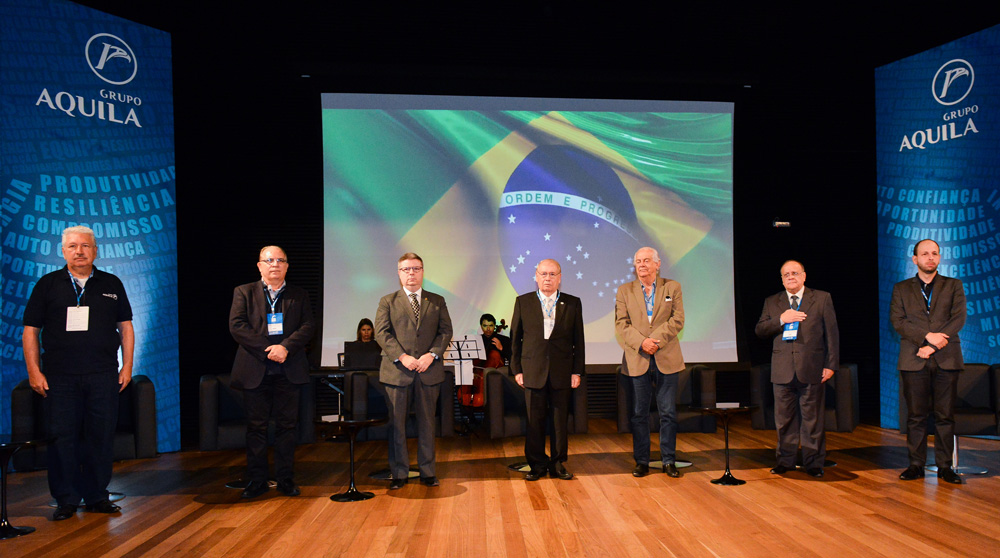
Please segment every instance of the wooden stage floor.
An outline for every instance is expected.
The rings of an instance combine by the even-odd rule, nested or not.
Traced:
[[[348,444],[327,441],[298,448],[296,468],[303,495],[291,499],[272,491],[254,501],[241,501],[240,492],[223,486],[242,474],[243,452],[182,452],[116,464],[111,490],[127,493],[120,516],[80,513],[67,521],[52,522],[45,472],[10,474],[8,510],[14,525],[36,527],[33,534],[0,542],[3,558],[51,556],[157,556],[426,557],[430,558],[603,556],[624,557],[706,556],[732,557],[829,556],[978,556],[996,558],[1000,553],[1000,441],[962,438],[963,464],[989,467],[987,476],[969,476],[964,487],[939,483],[932,473],[923,481],[900,482],[896,477],[907,463],[904,439],[896,432],[864,425],[851,434],[828,433],[829,458],[839,463],[820,480],[795,471],[783,477],[771,476],[775,431],[752,431],[747,416],[736,416],[731,429],[732,470],[745,486],[719,486],[709,483],[724,470],[723,433],[678,435],[678,456],[694,463],[679,480],[660,473],[639,479],[631,477],[631,436],[615,433],[611,420],[591,420],[591,434],[571,436],[568,469],[577,475],[572,481],[548,479],[529,484],[506,466],[522,459],[523,437],[494,441],[476,437],[439,439],[437,453],[440,487],[428,488],[413,482],[400,490],[387,492],[388,482],[370,480],[367,473],[386,466],[385,442],[358,443],[358,485],[376,496],[365,502],[337,503],[328,499],[348,484]]]

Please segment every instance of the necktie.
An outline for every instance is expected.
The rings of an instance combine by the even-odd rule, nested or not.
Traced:
[[[797,310],[799,306],[798,301],[798,296],[796,295],[792,295],[791,298],[791,308]]]
[[[413,311],[414,317],[416,321],[419,321],[419,303],[414,292],[409,294],[411,307]]]
[[[550,298],[549,299],[545,299],[544,303],[545,315],[550,319],[554,319],[553,310],[554,300]]]

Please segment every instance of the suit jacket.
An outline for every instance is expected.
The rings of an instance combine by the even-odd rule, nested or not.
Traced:
[[[822,372],[824,368],[836,371],[839,367],[839,331],[831,296],[826,292],[805,287],[799,310],[807,314],[807,318],[800,323],[795,341],[782,341],[783,327],[779,319],[781,314],[789,308],[788,294],[784,290],[766,299],[756,329],[757,336],[763,339],[773,338],[772,365],[771,380],[777,384],[788,384],[794,377],[807,384],[817,384],[822,382]]]
[[[667,374],[677,373],[685,368],[678,336],[684,326],[684,315],[681,285],[676,281],[658,277],[655,282],[656,290],[651,323],[648,319],[642,284],[638,279],[619,287],[616,297],[615,314],[616,318],[615,327],[616,339],[625,352],[626,373],[630,376],[641,376],[650,369],[650,355],[640,349],[643,340],[650,337],[660,340],[658,349],[654,356],[659,372]]]
[[[237,389],[253,389],[259,386],[264,376],[269,362],[265,348],[276,343],[267,334],[266,316],[271,310],[266,298],[263,281],[258,281],[238,286],[234,291],[229,323],[231,334],[239,346],[236,353],[232,370],[232,386]],[[308,295],[306,290],[287,284],[279,298],[283,315],[283,332],[280,342],[289,352],[282,369],[291,383],[304,384],[309,382],[309,366],[305,349],[314,334],[315,324]]]
[[[544,388],[549,378],[554,389],[571,389],[571,374],[583,375],[585,366],[585,344],[581,302],[579,298],[562,292],[556,302],[554,327],[548,340],[544,339],[544,324],[541,304],[535,291],[517,297],[514,308],[511,329],[512,353],[510,367],[513,374],[523,374],[524,387],[536,389]]]
[[[443,382],[445,377],[443,358],[453,333],[449,312],[443,297],[422,289],[419,322],[415,320],[410,302],[404,290],[400,289],[381,298],[374,321],[375,339],[382,348],[382,358],[380,370],[380,382],[396,386],[409,386],[417,376],[423,384],[434,385]],[[431,351],[438,357],[425,372],[419,374],[404,367],[398,360],[403,353],[418,358]]]
[[[900,348],[897,366],[899,370],[914,371],[922,370],[927,361],[916,355],[917,350],[925,344],[925,337],[928,332],[946,333],[949,337],[948,345],[934,353],[938,366],[946,370],[959,370],[965,367],[958,333],[964,325],[967,313],[965,292],[961,280],[937,274],[932,283],[931,305],[929,315],[921,289],[922,282],[916,277],[899,282],[893,288],[890,306],[890,321],[900,337]]]

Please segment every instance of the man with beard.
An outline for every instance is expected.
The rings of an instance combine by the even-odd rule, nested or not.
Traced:
[[[962,282],[958,279],[942,276],[937,271],[940,260],[940,248],[934,240],[926,239],[915,244],[912,259],[918,270],[916,276],[897,283],[893,289],[890,308],[890,320],[900,337],[898,362],[907,412],[909,467],[900,474],[901,481],[923,478],[926,459],[928,415],[933,408],[935,425],[935,456],[939,478],[949,483],[962,484],[962,479],[952,468],[954,440],[954,409],[958,376],[964,365],[959,336],[966,319],[966,298]]]

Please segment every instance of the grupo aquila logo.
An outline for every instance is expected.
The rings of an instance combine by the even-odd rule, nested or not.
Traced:
[[[130,46],[122,39],[114,35],[106,33],[99,33],[92,36],[88,41],[85,48],[85,53],[88,64],[92,70],[99,78],[112,85],[123,85],[128,83],[135,77],[137,70],[137,61],[134,53]]]
[[[970,93],[974,83],[974,70],[970,63],[962,59],[953,59],[942,65],[936,73],[932,82],[932,94],[938,103],[948,106],[959,103]]]

